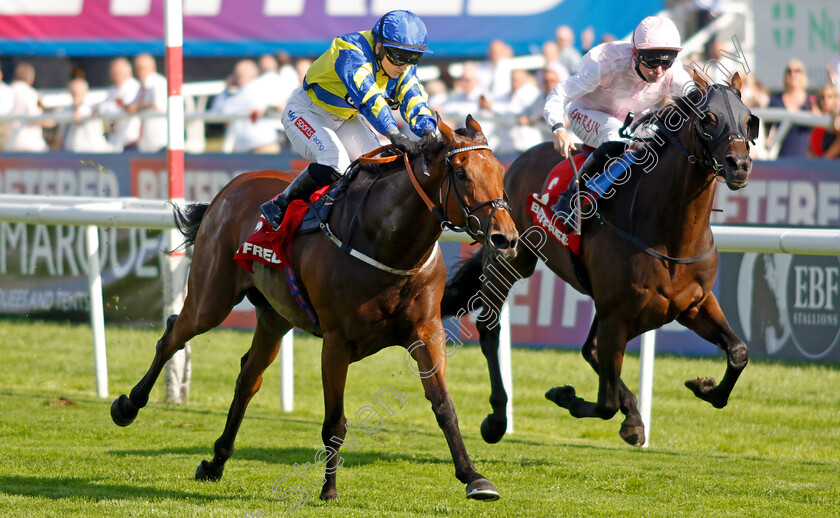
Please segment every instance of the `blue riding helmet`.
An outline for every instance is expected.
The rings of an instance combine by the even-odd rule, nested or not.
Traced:
[[[377,41],[383,44],[383,46],[405,50],[411,52],[425,54],[433,54],[427,47],[427,30],[421,19],[411,11],[403,10],[395,10],[387,13],[380,18],[374,26],[372,32]]]

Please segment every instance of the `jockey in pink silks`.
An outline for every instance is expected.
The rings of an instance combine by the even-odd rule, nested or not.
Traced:
[[[642,113],[666,98],[684,95],[684,87],[692,80],[683,66],[673,67],[681,47],[680,35],[675,25],[667,18],[652,16],[642,20],[633,33],[632,42],[610,42],[599,45],[591,50],[582,58],[576,74],[561,82],[547,97],[543,116],[552,129],[555,148],[564,159],[576,148],[565,127],[564,120],[568,116],[570,129],[585,145],[596,148],[581,168],[581,178],[587,180],[581,185],[603,198],[613,183],[623,175],[636,157],[612,161],[606,171],[602,168],[612,158],[621,156],[625,151],[626,142],[618,133],[628,112]],[[572,198],[576,194],[574,181],[552,208],[559,221],[569,226],[572,220]],[[641,151],[629,151],[629,156]]]

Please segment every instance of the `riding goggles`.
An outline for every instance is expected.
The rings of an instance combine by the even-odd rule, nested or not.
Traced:
[[[652,69],[656,69],[659,65],[665,70],[669,69],[673,65],[674,61],[666,58],[659,58],[647,59],[641,56],[639,58],[640,63],[647,68]]]
[[[660,66],[665,70],[669,69],[673,65],[678,53],[676,50],[668,49],[638,49],[638,59],[641,64],[650,69],[654,69]]]
[[[415,52],[389,47],[384,47],[386,56],[391,63],[396,66],[411,65],[416,65],[424,54],[420,52]]]

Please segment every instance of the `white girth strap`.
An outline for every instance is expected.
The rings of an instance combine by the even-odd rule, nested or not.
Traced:
[[[439,253],[439,245],[436,241],[432,252],[423,264],[410,270],[398,269],[390,267],[350,247],[347,251],[350,255],[373,267],[396,275],[407,276],[413,275],[421,271],[431,264]],[[327,224],[323,224],[322,228],[327,236],[333,244],[343,249],[344,245],[342,241],[334,235]]]

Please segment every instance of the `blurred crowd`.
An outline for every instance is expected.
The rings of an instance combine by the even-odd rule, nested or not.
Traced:
[[[19,62],[8,85],[0,72],[0,115],[48,115],[35,122],[0,121],[0,150],[39,152],[50,149],[92,153],[131,150],[153,153],[166,147],[167,82],[157,70],[155,57],[142,53],[131,60],[119,57],[109,62],[110,85],[104,100],[90,102],[89,86],[83,72],[77,69],[67,85],[72,104],[46,113],[34,87],[36,70],[30,63]],[[562,81],[575,73],[582,55],[596,45],[616,38],[604,33],[598,40],[592,28],[584,30],[578,39],[570,26],[559,26],[553,39],[541,45],[542,59],[523,62],[502,39],[490,42],[485,59],[442,66],[422,82],[429,95],[429,105],[450,125],[461,126],[469,113],[479,121],[495,151],[499,154],[521,152],[551,137],[542,116],[545,96]],[[239,116],[225,123],[223,150],[241,153],[276,153],[289,146],[277,115],[291,94],[299,86],[312,60],[301,58],[294,60],[282,52],[237,62],[225,82],[224,89],[212,98],[206,112]],[[790,60],[782,69],[784,89],[779,92],[770,92],[749,73],[743,77],[742,97],[749,108],[780,107],[788,111],[830,115],[831,123],[826,127],[792,126],[780,144],[779,157],[840,157],[840,55],[827,65],[827,82],[810,90],[802,61]],[[706,48],[707,55],[688,55],[684,64],[722,58],[723,44],[713,41]],[[771,142],[778,125],[767,125],[767,139]],[[62,115],[58,122],[47,120],[49,115]],[[723,82],[729,78],[717,76],[714,81]],[[434,66],[421,61],[420,68]],[[534,61],[543,64],[534,69]]]

